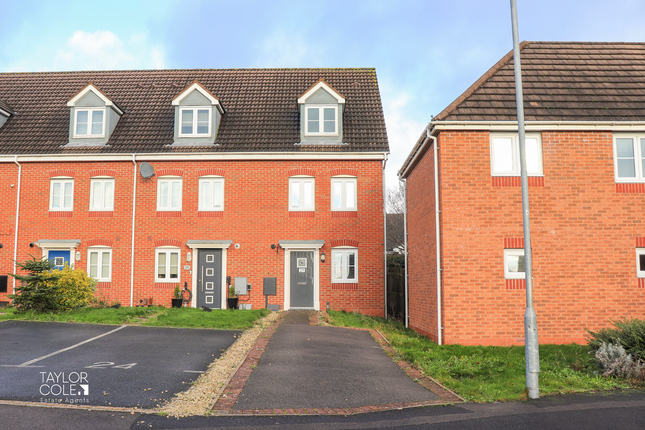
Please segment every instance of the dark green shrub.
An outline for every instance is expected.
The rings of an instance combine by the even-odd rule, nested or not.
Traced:
[[[405,267],[405,256],[402,254],[388,254],[387,257],[387,267]]]
[[[603,343],[610,344],[618,344],[622,346],[627,354],[631,354],[636,359],[645,361],[645,320],[633,319],[610,321],[617,328],[604,328],[596,332],[587,330],[592,337],[587,341],[590,348],[595,351],[599,350]]]
[[[30,256],[32,258],[22,263],[16,261],[16,265],[26,274],[11,274],[18,282],[16,286],[16,294],[9,295],[9,298],[13,300],[13,304],[19,312],[24,312],[31,310],[42,312],[52,311],[57,309],[61,298],[57,285],[58,275],[52,272],[53,266],[53,261],[49,261],[44,257],[40,259]]]

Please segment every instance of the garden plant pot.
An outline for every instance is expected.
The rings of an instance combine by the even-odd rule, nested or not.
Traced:
[[[182,307],[183,299],[171,299],[172,303],[172,307],[175,308],[180,308]]]
[[[228,309],[238,309],[238,304],[239,298],[235,297],[237,298],[227,298],[227,305]]]

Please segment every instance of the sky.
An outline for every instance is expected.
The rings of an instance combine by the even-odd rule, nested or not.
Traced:
[[[387,165],[386,182],[389,189],[399,182],[396,174],[428,122],[462,93],[512,48],[510,0],[329,0],[321,1],[299,0],[154,0],[113,0],[108,2],[0,0],[0,72],[213,68],[376,67],[391,151]],[[606,41],[645,42],[645,1],[629,0],[517,0],[520,39],[534,41]]]

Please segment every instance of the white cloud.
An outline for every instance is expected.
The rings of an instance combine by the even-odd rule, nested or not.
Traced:
[[[16,59],[7,67],[8,71],[62,71],[95,70],[139,69],[148,69],[165,68],[165,54],[161,47],[151,45],[144,34],[133,34],[129,39],[124,41],[116,34],[109,31],[98,31],[91,33],[76,30],[65,42],[63,48],[52,49],[50,45],[39,45],[32,50],[27,52],[28,56]],[[49,40],[50,44],[57,44],[57,40]]]
[[[381,85],[385,120],[387,128],[388,138],[391,152],[386,167],[386,187],[391,188],[396,186],[398,182],[397,172],[400,168],[412,149],[427,124],[431,119],[429,114],[426,122],[416,120],[415,118],[424,117],[424,112],[418,112],[419,107],[414,105],[408,95],[400,89],[382,90],[388,86]]]
[[[54,70],[104,70],[165,68],[164,53],[159,47],[150,46],[144,34],[133,34],[129,40],[124,42],[115,34],[109,31],[97,31],[93,33],[89,33],[82,31],[76,31],[67,41],[66,48],[58,50],[54,59]]]

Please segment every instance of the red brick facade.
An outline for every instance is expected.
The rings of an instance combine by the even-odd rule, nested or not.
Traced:
[[[637,276],[635,251],[645,234],[645,191],[641,184],[620,185],[615,182],[612,132],[542,131],[542,145],[544,178],[531,180],[529,188],[534,279],[534,300],[538,321],[540,343],[584,342],[587,331],[609,326],[612,319],[645,317],[645,288]],[[504,278],[504,248],[518,248],[523,233],[519,180],[491,178],[489,131],[441,131],[438,135],[439,147],[442,269],[442,319],[444,343],[508,345],[523,343],[526,291],[521,282],[509,282]],[[437,340],[437,322],[434,183],[433,147],[428,143],[426,151],[407,174],[408,218],[409,323],[412,328]]]
[[[89,245],[112,246],[112,281],[99,283],[97,294],[109,300],[118,300],[124,305],[151,297],[156,305],[169,306],[174,286],[186,282],[194,292],[193,263],[187,261],[187,252],[196,253],[185,244],[190,240],[230,240],[233,244],[226,249],[225,274],[232,277],[245,276],[252,287],[249,302],[243,295],[240,302],[252,304],[253,308],[264,307],[265,299],[262,293],[263,277],[277,277],[278,296],[269,298],[269,303],[284,306],[285,249],[270,247],[282,240],[325,240],[320,252],[326,254],[326,262],[319,262],[319,300],[321,309],[329,302],[331,309],[355,311],[378,316],[384,316],[384,292],[382,162],[378,160],[363,161],[349,157],[343,161],[271,160],[233,161],[149,161],[158,175],[146,180],[136,173],[136,207],[133,292],[131,297],[131,263],[134,168],[132,161],[80,162],[22,162],[17,261],[24,261],[30,254],[41,257],[42,250],[29,244],[41,240],[81,240],[80,244],[72,253],[81,252],[75,267],[87,270]],[[2,203],[0,237],[0,274],[10,274],[13,270],[15,216],[18,179],[18,165],[4,162],[0,167],[0,182]],[[291,218],[288,206],[289,177],[292,173],[315,176],[315,210],[310,217]],[[354,173],[357,178],[358,209],[353,216],[335,217],[331,209],[331,175]],[[331,284],[331,250],[334,243],[340,246],[357,245],[358,253],[358,284]],[[198,213],[198,180],[201,175],[224,176],[224,211]],[[157,178],[162,174],[182,176],[182,210],[169,213],[157,212]],[[155,250],[156,246],[179,246],[181,250],[179,282],[155,283]],[[89,212],[90,178],[98,175],[115,177],[114,212]],[[50,177],[65,176],[74,178],[74,209],[61,219],[60,212],[49,211]],[[11,293],[13,282],[10,276],[7,291]],[[0,294],[0,300],[8,300],[5,294]]]

